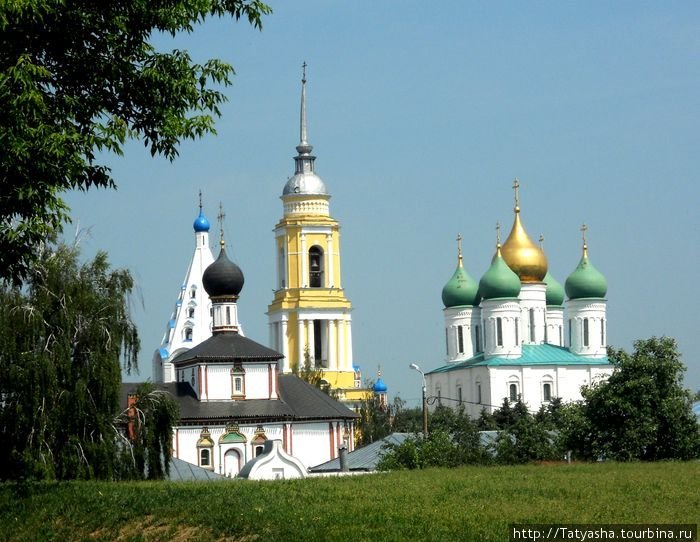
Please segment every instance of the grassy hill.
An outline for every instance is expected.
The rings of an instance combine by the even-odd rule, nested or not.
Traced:
[[[541,465],[514,467],[478,467],[401,472],[335,479],[312,479],[280,482],[154,483],[102,483],[90,482],[37,485],[22,493],[14,486],[0,485],[0,540],[26,541],[37,540],[146,540],[311,541],[471,540],[488,541],[508,541],[509,523],[700,523],[700,462],[686,463]]]

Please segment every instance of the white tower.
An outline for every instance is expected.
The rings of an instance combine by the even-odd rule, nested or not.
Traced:
[[[212,333],[211,303],[202,285],[202,277],[204,270],[215,261],[209,245],[209,233],[210,225],[203,213],[200,194],[199,215],[194,222],[195,244],[194,251],[173,310],[167,324],[162,341],[153,358],[153,381],[158,382],[175,382],[175,375],[171,361],[179,354],[195,346],[210,337]]]
[[[443,288],[442,293],[442,299],[445,306],[443,310],[444,314],[447,361],[452,362],[467,359],[482,351],[481,312],[479,305],[480,297],[477,283],[472,279],[464,268],[461,242],[463,238],[459,234],[457,238],[458,248],[458,262],[457,267],[453,275]]]
[[[583,235],[583,252],[582,257],[578,265],[565,282],[565,288],[568,299],[566,306],[568,340],[570,351],[583,357],[600,358],[607,356],[606,304],[607,282],[604,276],[590,263],[587,252],[586,233],[587,228],[585,224],[581,228]]]

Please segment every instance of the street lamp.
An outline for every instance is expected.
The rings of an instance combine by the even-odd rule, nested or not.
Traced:
[[[426,382],[424,373],[416,363],[412,363],[408,366],[412,369],[415,370],[421,374],[422,380],[422,402],[423,424],[423,433],[427,438],[428,432],[428,416],[427,409],[426,386]]]

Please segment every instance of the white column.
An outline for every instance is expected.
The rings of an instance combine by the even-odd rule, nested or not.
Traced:
[[[339,325],[338,332],[338,353],[337,368],[342,369],[345,365],[346,354],[345,351],[345,337],[346,327],[344,318],[337,321]]]
[[[300,316],[298,316],[298,360],[299,368],[303,367],[304,359],[304,349],[305,335],[304,330],[306,321],[302,320]]]
[[[300,256],[301,260],[301,275],[299,283],[301,287],[305,288],[308,287],[308,276],[307,269],[308,259],[308,255],[306,247],[306,242],[305,233],[301,233],[301,252]]]
[[[352,359],[352,342],[351,321],[349,317],[346,324],[347,334],[347,345],[346,349],[347,349],[345,361],[344,365],[341,369],[352,369],[351,365]]]
[[[328,320],[328,365],[330,370],[333,370],[337,369],[337,347],[336,336],[337,320]]]
[[[285,315],[281,322],[280,343],[282,347],[282,352],[280,352],[284,355],[283,366],[283,372],[289,372],[290,369],[289,364],[289,347],[287,339],[287,326],[288,322]]]
[[[315,358],[315,335],[314,320],[307,320],[308,337],[308,341],[309,357],[311,361],[312,366],[314,366],[316,361]]]
[[[333,264],[334,260],[333,247],[333,243],[332,234],[327,234],[327,247],[326,258],[327,262],[326,285],[329,288],[334,287],[334,274],[333,276],[334,269]]]

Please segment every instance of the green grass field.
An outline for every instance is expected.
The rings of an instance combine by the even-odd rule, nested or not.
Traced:
[[[90,482],[36,485],[23,495],[15,486],[0,485],[0,540],[26,541],[37,540],[151,540],[308,541],[324,540],[335,541],[446,540],[507,541],[509,523],[698,523],[700,518],[700,463],[671,463],[536,465],[512,467],[477,467],[401,472],[341,478],[275,482],[234,481],[211,483],[102,483]]]

